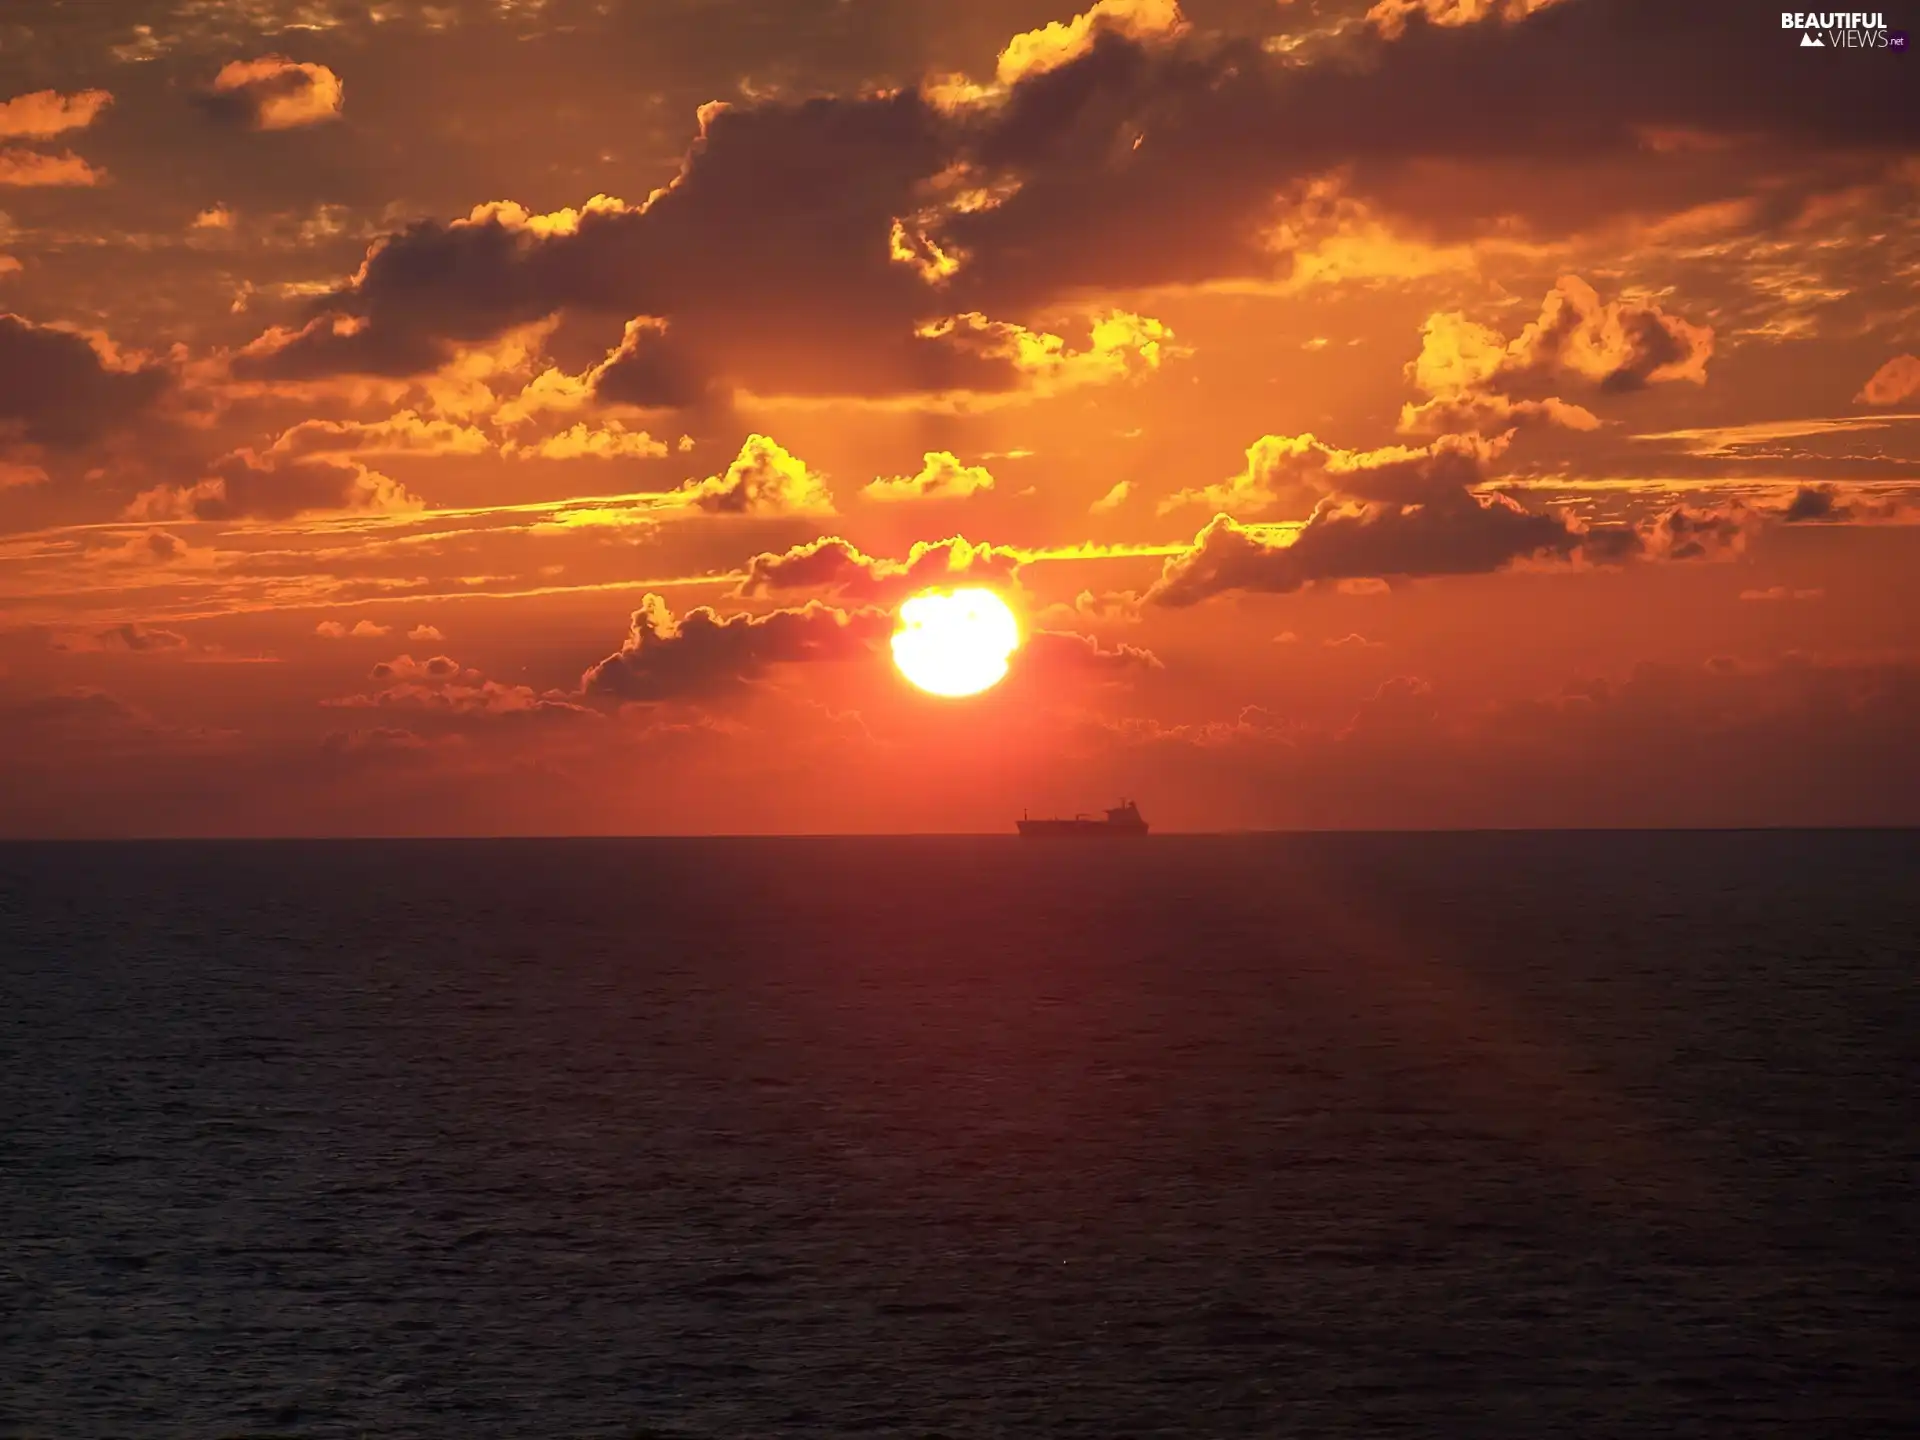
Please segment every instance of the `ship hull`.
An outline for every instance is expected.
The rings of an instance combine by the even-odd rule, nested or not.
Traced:
[[[1142,838],[1148,833],[1148,827],[1143,823],[1136,825],[1116,825],[1104,821],[1054,820],[1021,820],[1016,822],[1019,835],[1029,838]]]

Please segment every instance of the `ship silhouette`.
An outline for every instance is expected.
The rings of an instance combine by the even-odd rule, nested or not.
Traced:
[[[1145,837],[1149,827],[1132,800],[1122,799],[1120,805],[1106,810],[1104,820],[1093,819],[1081,814],[1069,819],[1052,818],[1044,819],[1023,818],[1016,823],[1020,836],[1034,838],[1110,837]]]

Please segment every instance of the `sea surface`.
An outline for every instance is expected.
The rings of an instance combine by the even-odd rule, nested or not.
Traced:
[[[1914,1433],[1920,1395],[1920,832],[1172,836],[1103,845],[983,838],[98,844],[0,846],[0,1435],[12,1437],[1126,1437],[1848,1437]]]

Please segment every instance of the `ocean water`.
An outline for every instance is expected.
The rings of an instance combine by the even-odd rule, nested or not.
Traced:
[[[0,1435],[496,1437],[1791,1436],[1798,1440],[1911,1433],[1920,1405],[1920,834],[1879,833],[1172,836],[1110,846],[989,838],[0,846]]]

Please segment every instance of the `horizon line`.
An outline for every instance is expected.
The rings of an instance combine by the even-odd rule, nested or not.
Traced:
[[[270,843],[274,844],[697,841],[745,840],[764,841],[997,839],[1012,841],[1027,839],[1013,830],[855,831],[621,832],[492,832],[479,834],[265,833],[85,835],[0,835],[0,846]],[[1129,840],[1222,838],[1260,836],[1390,836],[1756,834],[1920,833],[1920,820],[1898,822],[1703,824],[1675,825],[1643,824],[1350,827],[1249,827],[1186,830],[1158,829]],[[1084,847],[1065,844],[1045,848],[1075,849]]]

